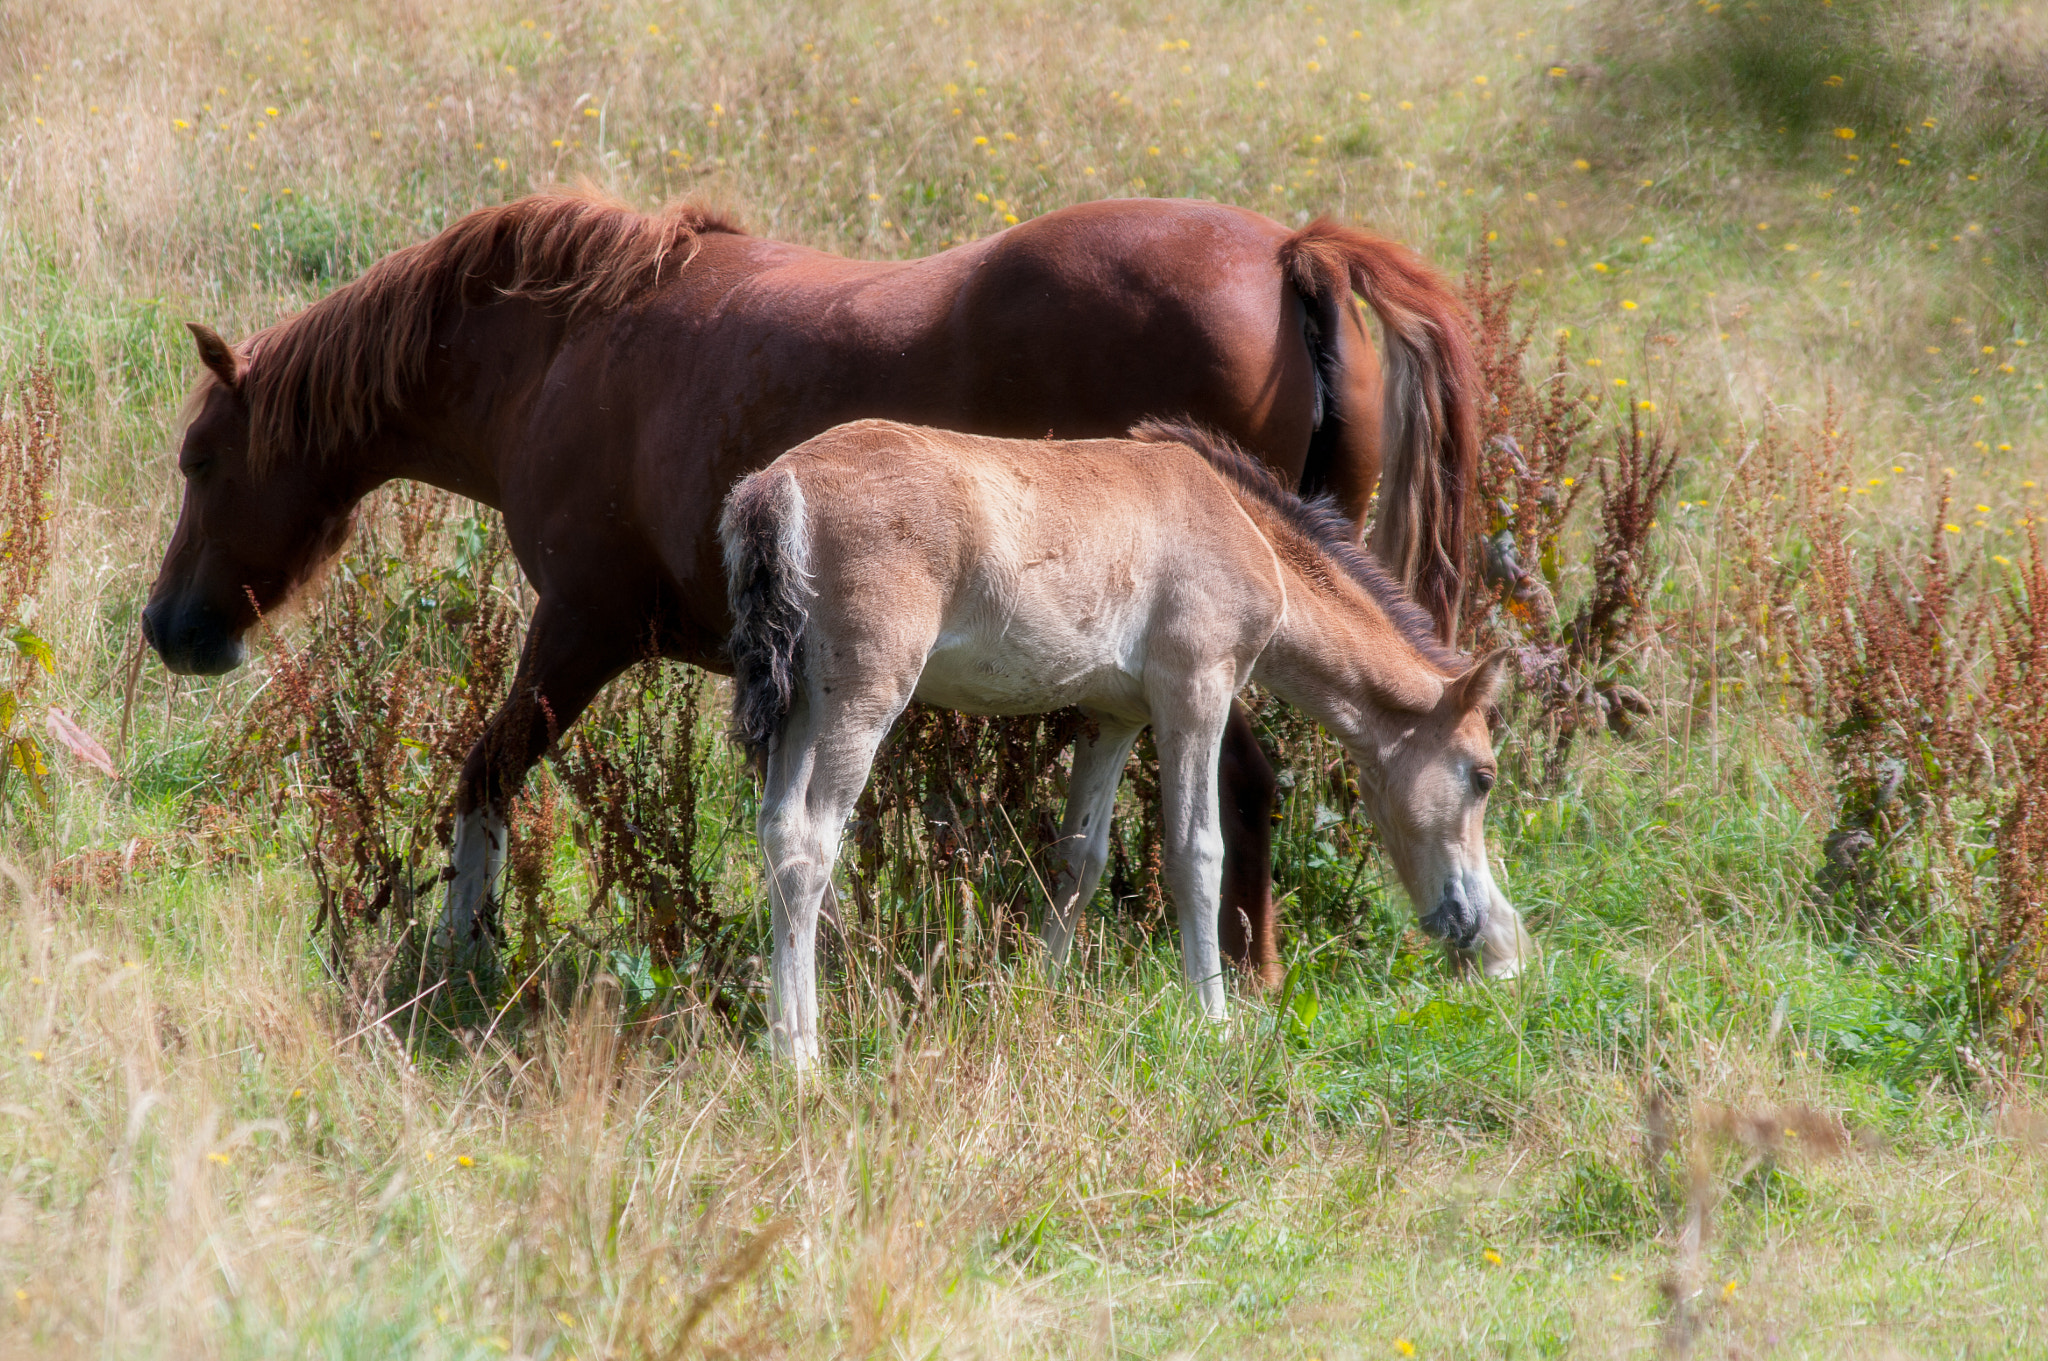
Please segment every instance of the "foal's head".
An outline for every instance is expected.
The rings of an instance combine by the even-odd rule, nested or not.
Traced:
[[[246,386],[247,361],[213,331],[196,324],[191,328],[211,378],[196,398],[196,413],[186,429],[178,461],[184,484],[181,511],[141,624],[146,638],[174,673],[209,675],[231,671],[243,661],[245,635],[262,614],[274,609],[347,542],[355,497],[342,472],[328,460],[284,457],[252,461],[252,419]]]
[[[1482,822],[1497,772],[1488,715],[1503,677],[1508,653],[1495,652],[1446,682],[1432,704],[1388,715],[1379,751],[1357,754],[1364,801],[1425,929],[1464,949],[1473,946],[1488,926],[1489,914],[1509,907],[1491,879]]]

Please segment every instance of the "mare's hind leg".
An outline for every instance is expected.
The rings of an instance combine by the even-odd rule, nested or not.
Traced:
[[[1241,703],[1233,702],[1222,742],[1219,769],[1221,830],[1224,846],[1220,917],[1221,948],[1238,968],[1268,987],[1280,984],[1283,971],[1279,961],[1279,932],[1272,891],[1272,815],[1279,785],[1271,764],[1258,742],[1251,719]]]
[[[1122,723],[1105,715],[1091,714],[1098,728],[1092,739],[1085,734],[1076,741],[1060,838],[1063,863],[1054,886],[1052,903],[1046,916],[1042,935],[1055,968],[1065,965],[1078,920],[1093,897],[1107,859],[1109,826],[1115,797],[1126,762],[1143,725]]]
[[[816,986],[816,941],[818,921],[846,824],[870,771],[876,748],[908,700],[907,686],[899,696],[847,696],[840,692],[821,702],[809,696],[799,698],[768,761],[757,830],[767,865],[773,939],[771,1046],[801,1069],[814,1067],[821,1057]]]
[[[508,699],[492,717],[466,759],[458,787],[456,828],[439,935],[451,949],[451,964],[479,960],[495,951],[492,894],[506,851],[505,808],[531,768],[557,736],[577,718],[604,685],[631,663],[630,642],[636,635],[630,623],[615,628],[588,608],[567,609],[543,596],[529,628]]]

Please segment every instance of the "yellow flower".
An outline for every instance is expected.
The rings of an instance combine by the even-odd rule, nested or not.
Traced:
[[[259,222],[251,222],[249,225],[251,230],[258,231],[262,230],[262,224]]]
[[[1554,66],[1549,69],[1548,73],[1551,78],[1563,78],[1567,73],[1567,68],[1560,66]]]
[[[266,107],[265,111],[266,117],[275,118],[279,116],[279,110],[275,107]]]
[[[1498,1266],[1503,1264],[1503,1258],[1497,1251],[1489,1248],[1483,1254],[1484,1259],[1489,1263],[1493,1265]]]
[[[473,1158],[467,1155],[459,1155],[456,1160],[459,1166],[469,1168],[475,1165]]]
[[[1783,249],[1787,252],[1795,252],[1799,250],[1798,243],[1789,242],[1784,245]]]
[[[1018,224],[1019,218],[1013,213],[1004,215],[1004,220],[1006,224],[1013,225]]]
[[[1561,236],[1553,239],[1553,246],[1560,249],[1566,248],[1568,244],[1567,240]],[[1525,196],[1533,201],[1536,196],[1532,194]]]
[[[1473,82],[1475,85],[1484,86],[1488,84],[1488,77],[1484,75],[1478,75],[1473,77]]]
[[[1952,524],[1946,523],[1942,526],[1944,531],[1951,534],[1960,534],[1961,530],[1959,526]]]
[[[1625,300],[1621,304],[1624,310],[1637,310],[1637,304],[1632,300]]]
[[[1637,404],[1639,410],[1655,413],[1657,407],[1653,400],[1640,400]]]
[[[1824,79],[1823,84],[1831,88],[1839,88],[1844,84],[1844,79],[1840,74],[1830,75]]]
[[[1975,505],[1974,509],[1981,514],[1988,514],[1991,508],[1987,505],[1982,503]]]
[[[1404,100],[1399,103],[1398,107],[1405,111],[1412,110],[1416,106],[1410,101]]]
[[[1856,132],[1853,128],[1845,127],[1839,127],[1834,130],[1834,134],[1838,139],[1845,140],[1854,140],[1857,136]]]
[[[973,139],[973,145],[980,147],[984,147],[989,145],[989,139],[985,136],[978,136]]]
[[[31,1050],[28,1055],[32,1061],[39,1063],[46,1062],[46,1055],[44,1051],[38,1050]]]
[[[209,1161],[221,1166],[228,1166],[231,1161],[230,1156],[224,1152],[217,1151],[207,1154]]]
[[[1732,1299],[1738,1288],[1738,1281],[1731,1279],[1724,1284],[1722,1295],[1724,1300]]]
[[[1972,403],[1982,405],[1985,401],[1984,396],[1980,394],[1977,394],[1972,396]]]
[[[1609,271],[1609,267],[1603,262],[1596,262],[1593,266],[1594,272],[1605,273]]]
[[[1571,477],[1562,478],[1562,485],[1569,488],[1575,485],[1575,479]]]
[[[1574,161],[1574,168],[1581,171],[1586,171],[1590,170],[1590,162],[1582,158]]]
[[[974,197],[976,201],[985,204],[990,202],[989,196],[984,192],[977,192]]]
[[[1397,1337],[1394,1341],[1394,1348],[1402,1357],[1413,1357],[1416,1353],[1416,1347],[1407,1337]]]

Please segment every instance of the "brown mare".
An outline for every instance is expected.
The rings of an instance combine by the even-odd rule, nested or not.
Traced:
[[[814,958],[817,921],[843,833],[882,739],[911,700],[979,714],[1033,714],[1079,706],[1091,724],[1076,746],[1060,843],[1063,861],[1042,925],[1050,962],[1060,967],[1107,859],[1109,817],[1125,763],[1141,728],[1152,727],[1159,756],[1164,869],[1178,912],[1185,974],[1212,1020],[1226,1016],[1217,927],[1223,858],[1217,760],[1235,695],[1254,679],[1322,724],[1354,759],[1365,806],[1426,929],[1478,952],[1490,977],[1519,973],[1534,947],[1490,873],[1482,819],[1496,772],[1487,715],[1507,653],[1472,663],[1439,644],[1432,624],[1379,565],[1353,545],[1351,525],[1287,492],[1222,438],[1190,425],[1143,424],[1130,440],[1004,441],[864,419],[803,443],[733,489],[720,524],[732,611],[736,728],[765,768],[759,827],[773,927],[772,1046],[804,1067],[820,1058]]]
[[[1322,220],[1295,232],[1249,211],[1195,201],[1115,200],[1070,207],[921,261],[868,263],[754,237],[688,206],[649,216],[587,192],[542,194],[469,214],[431,240],[396,252],[300,314],[234,345],[193,326],[206,369],[179,455],[184,501],[142,627],[172,671],[214,675],[241,663],[245,633],[343,547],[360,498],[390,479],[419,479],[498,509],[537,602],[511,692],[463,769],[445,925],[456,940],[489,945],[491,887],[503,858],[502,808],[531,766],[609,680],[654,647],[666,656],[723,671],[729,625],[715,521],[727,489],[786,450],[848,418],[886,417],[1001,436],[1114,436],[1150,414],[1181,415],[1217,428],[1266,462],[1288,486],[1327,496],[1355,524],[1384,473],[1372,541],[1448,633],[1458,601],[1475,446],[1474,373],[1462,307],[1437,274],[1405,248]],[[1268,867],[1274,776],[1239,709],[1222,746],[1226,880],[1222,929],[1234,957],[1272,977],[1278,970]],[[1388,347],[1385,381],[1354,292],[1380,315]]]

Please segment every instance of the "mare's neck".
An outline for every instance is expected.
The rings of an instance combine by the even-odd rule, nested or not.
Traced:
[[[514,300],[459,310],[437,328],[422,373],[403,402],[385,413],[362,452],[363,491],[393,480],[420,481],[503,510],[502,460],[521,446],[518,434],[560,345],[565,327],[536,306]]]
[[[1433,709],[1443,690],[1444,677],[1400,632],[1366,593],[1332,565],[1328,577],[1312,578],[1280,558],[1287,603],[1281,624],[1253,669],[1253,678],[1287,702],[1311,716],[1348,749],[1359,754],[1375,753],[1413,724],[1415,715]]]

